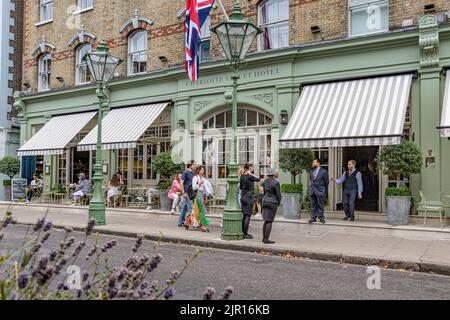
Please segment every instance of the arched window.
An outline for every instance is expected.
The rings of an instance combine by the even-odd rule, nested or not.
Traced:
[[[39,58],[38,65],[38,90],[41,91],[49,90],[51,87],[50,88],[51,72],[51,56],[49,53],[45,53]]]
[[[237,127],[248,127],[270,125],[272,124],[272,117],[263,113],[251,109],[243,108],[238,108],[237,117]],[[217,114],[211,117],[203,122],[203,129],[215,129],[232,128],[232,116],[231,111],[226,111]]]
[[[91,81],[91,76],[87,66],[86,62],[82,60],[85,54],[91,52],[91,45],[89,44],[82,44],[77,48],[76,53],[76,70],[75,68],[76,75],[75,73],[76,84],[79,85],[87,83]]]
[[[128,74],[136,74],[143,73],[147,72],[147,53],[148,49],[147,42],[147,31],[143,30],[139,30],[131,35],[128,42]]]
[[[258,10],[258,22],[259,26],[263,31],[259,38],[258,45],[259,50],[265,50],[286,47],[289,45],[289,0],[266,0],[259,5]]]

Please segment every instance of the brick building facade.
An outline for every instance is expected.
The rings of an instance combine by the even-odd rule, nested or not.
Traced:
[[[17,117],[18,111],[13,107],[14,97],[13,99],[14,92],[22,90],[22,51],[23,39],[22,35],[23,15],[23,1],[17,0],[7,0],[0,2],[0,55],[2,58],[2,62],[0,66],[0,158],[7,156],[15,156],[20,143],[19,128]],[[4,198],[3,185],[0,185],[0,198]]]
[[[376,163],[376,154],[383,146],[409,139],[419,145],[428,164],[418,176],[402,177],[402,185],[410,189],[417,201],[422,190],[430,201],[437,201],[439,192],[450,189],[450,176],[445,166],[450,162],[450,145],[445,137],[450,134],[450,116],[446,125],[445,107],[450,111],[450,81],[446,75],[450,65],[450,0],[242,0],[245,18],[250,19],[264,30],[239,69],[238,106],[238,163],[252,161],[258,174],[277,166],[280,147],[310,147],[333,176],[339,176],[349,159],[355,159],[368,184],[361,205],[361,210],[385,212],[385,189],[396,184],[392,177],[384,175]],[[104,182],[119,170],[129,186],[156,186],[160,177],[152,169],[152,159],[158,153],[179,147],[172,135],[182,131],[189,134],[182,149],[185,162],[192,159],[205,165],[207,176],[224,197],[231,147],[227,132],[231,126],[230,95],[230,71],[216,37],[202,30],[200,80],[192,84],[183,68],[184,46],[184,1],[117,1],[84,0],[85,8],[76,8],[77,0],[25,0],[23,82],[30,84],[31,91],[16,98],[15,105],[20,106],[22,177],[30,179],[34,171],[42,173],[47,187],[56,188],[76,182],[77,173],[83,172],[92,177],[96,151],[92,149],[98,107],[95,89],[80,58],[86,50],[93,50],[100,40],[105,39],[114,54],[124,60],[114,80],[108,83],[108,100],[104,123],[109,116],[112,144],[103,143]],[[144,116],[157,112],[157,119],[143,123],[141,135],[129,141],[114,134],[134,131],[138,112]],[[340,189],[330,184],[328,210],[340,210],[341,202]],[[210,26],[218,23],[224,16],[218,5],[210,14]],[[227,12],[231,11],[235,0],[223,0]],[[73,117],[87,120],[74,129]],[[58,136],[73,129],[78,132],[69,138]],[[324,116],[323,122],[335,125],[318,125],[312,120]],[[288,173],[281,173],[280,182],[289,182]],[[304,174],[300,180],[306,186],[308,178]],[[298,119],[299,112],[303,112],[307,118]],[[58,138],[68,138],[60,146]],[[364,134],[369,129],[377,132]]]
[[[24,80],[30,84],[33,91],[37,90],[37,59],[43,53],[39,48],[40,43],[45,44],[45,50],[52,54],[52,67],[51,88],[74,85],[75,81],[75,51],[80,40],[68,44],[69,40],[77,35],[81,29],[93,36],[93,38],[85,37],[81,41],[97,43],[99,39],[106,39],[114,54],[127,61],[128,37],[136,29],[146,29],[148,40],[147,72],[155,71],[183,64],[184,44],[184,18],[176,16],[184,6],[183,1],[167,1],[159,0],[150,2],[142,0],[130,2],[125,0],[116,1],[112,6],[110,1],[94,0],[93,7],[83,11],[76,8],[77,0],[61,0],[53,2],[53,18],[48,22],[40,23],[40,9],[38,0],[24,0],[25,15],[24,19]],[[289,46],[293,46],[349,38],[349,2],[340,0],[289,0]],[[450,11],[450,1],[442,0],[389,0],[389,30],[397,30],[403,28],[417,27],[419,17],[428,12],[440,14]],[[245,16],[256,22],[258,21],[258,6],[265,1],[255,0],[242,1]],[[222,58],[222,52],[216,38],[211,36],[211,59]],[[224,15],[218,7],[211,11],[211,25],[217,23]],[[118,69],[120,78],[127,75],[127,62]],[[227,11],[231,10],[234,0],[224,0]],[[133,16],[138,16],[138,25],[132,25]],[[311,32],[314,26],[320,27],[320,32]],[[64,78],[64,83],[56,81],[57,76]],[[127,21],[131,22],[122,31],[121,28]],[[163,62],[158,58],[162,56],[168,59]],[[252,50],[257,50],[256,44]],[[435,5],[428,8],[427,5]]]

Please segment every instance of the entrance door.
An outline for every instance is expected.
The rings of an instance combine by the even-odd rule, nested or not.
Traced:
[[[379,147],[377,146],[370,146],[366,147],[349,147],[343,148],[342,159],[342,163],[343,167],[342,172],[346,169],[349,160],[354,160],[357,162],[356,169],[361,172],[363,185],[363,199],[356,199],[356,210],[367,211],[379,211],[379,180],[378,169],[375,160]]]
[[[91,179],[90,174],[90,160],[89,151],[78,151],[74,148],[71,149],[72,153],[71,155],[72,163],[71,169],[70,182],[73,183],[78,182],[78,176],[81,172],[85,174],[87,179]]]

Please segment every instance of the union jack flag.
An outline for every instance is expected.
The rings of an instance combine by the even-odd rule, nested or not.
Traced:
[[[188,73],[191,81],[195,81],[198,80],[199,61],[199,55],[201,40],[201,27],[207,18],[215,0],[186,0],[186,10],[185,33],[186,46],[185,59],[185,69]]]

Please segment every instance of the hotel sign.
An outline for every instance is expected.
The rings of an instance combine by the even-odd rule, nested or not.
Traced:
[[[231,85],[231,74],[220,74],[222,75],[200,77],[200,79],[194,82],[187,80],[183,80],[182,89],[191,88],[214,87],[218,85]],[[240,82],[247,82],[261,80],[269,79],[273,78],[277,76],[281,73],[278,67],[274,67],[272,68],[263,68],[250,71],[245,71],[239,72]]]

